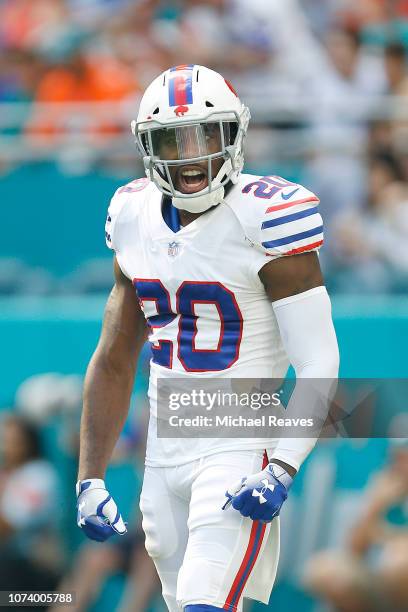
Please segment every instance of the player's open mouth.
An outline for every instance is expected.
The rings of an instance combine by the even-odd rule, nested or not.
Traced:
[[[195,165],[196,166],[184,166],[177,171],[176,180],[177,189],[184,193],[195,193],[207,187],[208,183],[207,176],[207,172],[199,166]]]

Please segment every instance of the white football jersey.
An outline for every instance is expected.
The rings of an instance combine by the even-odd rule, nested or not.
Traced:
[[[258,275],[259,271],[270,259],[319,249],[323,241],[322,219],[318,211],[318,198],[306,188],[275,176],[262,177],[243,173],[221,203],[175,232],[166,224],[162,214],[162,193],[146,178],[136,180],[118,189],[110,203],[106,227],[107,245],[114,250],[121,270],[132,281],[151,331],[149,338],[152,350],[149,395],[151,411],[146,460],[147,465],[177,465],[219,451],[245,449],[273,449],[276,439],[158,439],[156,435],[157,420],[156,403],[158,378],[206,377],[235,378],[282,378],[288,369],[288,360],[283,347],[273,309]]]

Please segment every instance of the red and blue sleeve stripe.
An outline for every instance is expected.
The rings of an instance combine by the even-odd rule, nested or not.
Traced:
[[[272,214],[273,218],[266,218],[261,225],[261,243],[264,248],[274,251],[266,255],[282,255],[299,253],[318,248],[323,243],[323,224],[321,215],[319,213],[317,205],[318,200],[314,197],[269,207],[266,212],[268,215]],[[285,215],[288,208],[298,206],[298,209]]]
[[[313,207],[308,209],[298,211],[298,212],[273,219],[266,221],[262,223],[262,229],[265,229],[276,226],[293,221],[299,220],[318,213],[318,207]]]
[[[289,244],[293,242],[314,236],[323,233],[323,226],[321,225],[319,226],[299,233],[273,240],[262,242],[262,245],[266,248],[271,248]]]
[[[194,65],[179,65],[181,66],[174,67],[170,69],[169,90],[169,105],[172,107],[189,104],[193,104],[193,92],[192,85]]]

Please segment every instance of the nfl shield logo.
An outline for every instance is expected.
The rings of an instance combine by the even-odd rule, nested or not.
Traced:
[[[181,253],[181,243],[174,241],[168,244],[168,256],[174,258]]]

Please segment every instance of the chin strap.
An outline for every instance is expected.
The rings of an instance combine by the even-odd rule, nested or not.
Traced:
[[[203,212],[219,204],[223,200],[225,191],[222,185],[215,190],[205,194],[193,198],[177,197],[173,197],[172,202],[177,209],[185,210],[192,213],[198,213]]]

